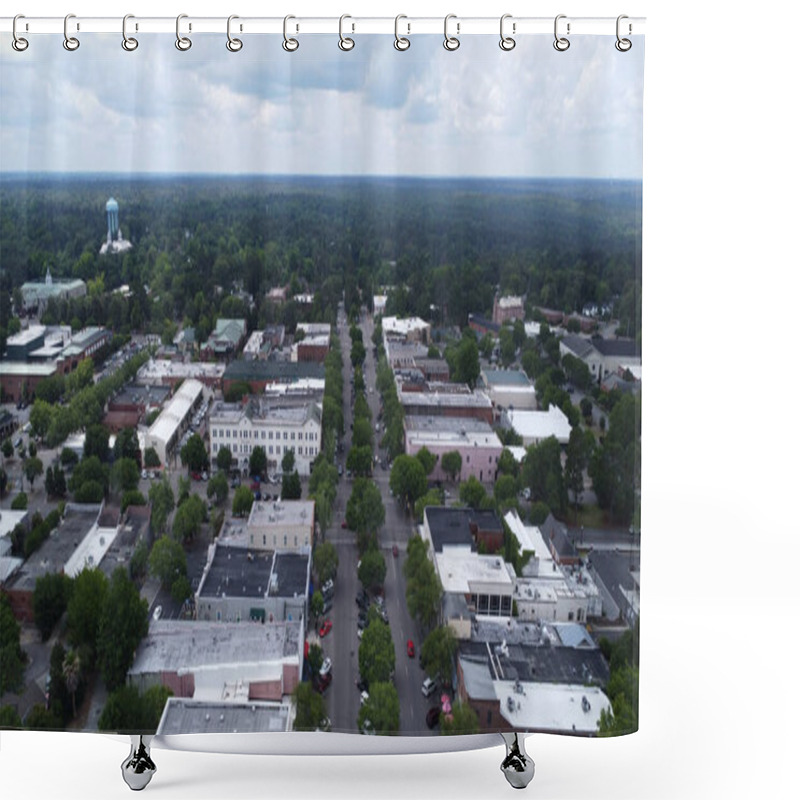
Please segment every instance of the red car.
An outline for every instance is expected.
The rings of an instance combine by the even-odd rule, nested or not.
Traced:
[[[399,552],[398,547],[395,543],[392,548],[392,552],[394,557],[398,557]]]
[[[409,639],[407,642],[407,653],[410,658],[413,658],[415,654],[415,650],[413,641]]]
[[[326,619],[322,624],[319,630],[320,637],[324,637],[331,631],[332,627],[332,622],[330,619]]]
[[[347,523],[346,519],[343,519],[341,524],[341,528],[343,529],[347,529]]]

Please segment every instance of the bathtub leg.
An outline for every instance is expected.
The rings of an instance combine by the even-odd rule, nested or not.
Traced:
[[[526,787],[534,777],[535,767],[533,760],[525,751],[524,744],[524,736],[513,733],[502,733],[502,737],[506,746],[506,757],[501,764],[501,770],[509,783],[513,788],[522,789]]]
[[[129,755],[121,765],[123,779],[132,790],[137,791],[144,789],[149,783],[156,770],[156,766],[150,756],[150,743],[153,737],[142,735],[131,735],[131,750]]]

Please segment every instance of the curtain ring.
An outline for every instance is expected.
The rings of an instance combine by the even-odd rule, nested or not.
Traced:
[[[399,36],[399,23],[400,19],[407,19],[407,16],[400,14],[395,19],[395,38],[394,47],[399,51],[404,51],[410,48],[410,39]],[[410,25],[408,25],[408,30],[410,34]]]
[[[626,52],[632,48],[632,42],[628,38],[621,38],[620,34],[621,22],[624,19],[628,19],[628,15],[621,15],[617,18],[616,25],[616,36],[617,40],[615,44],[616,49],[621,52]],[[629,34],[631,30],[631,27],[629,23]]]
[[[454,51],[458,49],[460,45],[460,41],[458,38],[449,36],[448,31],[448,24],[450,19],[455,19],[457,18],[455,14],[449,14],[445,17],[444,24],[444,36],[443,47],[449,51]],[[458,31],[458,26],[457,27],[457,33]]]
[[[343,51],[349,51],[353,49],[355,45],[355,43],[353,39],[349,37],[344,37],[343,32],[343,24],[345,19],[351,19],[351,15],[345,14],[340,17],[339,24],[339,39],[338,46]]]
[[[559,20],[568,18],[564,14],[560,14],[555,17],[554,28],[554,35],[555,39],[553,45],[556,50],[560,52],[566,51],[570,46],[570,41],[565,37],[559,37],[558,26]],[[567,23],[567,32],[569,35],[570,29],[570,23]]]
[[[180,30],[180,23],[182,19],[188,18],[188,14],[179,14],[176,19],[176,40],[175,45],[177,49],[184,52],[190,49],[192,45],[191,38],[182,36]]]
[[[288,29],[288,21],[296,18],[292,15],[288,15],[284,18],[283,31],[283,36],[284,40],[282,44],[283,49],[288,52],[295,52],[299,47],[299,41],[295,38],[289,38],[287,33]]]
[[[126,51],[131,52],[138,48],[138,40],[132,37],[128,37],[127,32],[127,21],[134,18],[133,14],[128,14],[123,17],[122,26],[122,46]]]
[[[236,15],[232,15],[228,17],[227,26],[227,38],[226,47],[231,52],[237,52],[242,49],[243,43],[240,39],[231,37],[231,21],[240,18]]]
[[[28,40],[18,35],[17,30],[17,21],[26,17],[20,14],[15,16],[14,15],[12,27],[12,37],[13,35],[12,45],[13,49],[18,52],[23,52],[28,48],[29,44]]]
[[[507,52],[513,50],[516,45],[516,41],[512,37],[504,35],[504,24],[506,19],[512,18],[512,14],[503,14],[500,20],[500,40],[499,45],[501,49]],[[515,30],[515,24],[514,26],[514,32]]]
[[[80,41],[75,37],[68,36],[68,23],[71,18],[75,18],[76,14],[66,14],[64,21],[64,39],[63,46],[67,51],[76,51],[80,45]]]

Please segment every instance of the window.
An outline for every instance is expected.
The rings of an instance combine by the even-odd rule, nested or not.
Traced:
[[[283,540],[284,547],[285,546],[287,545],[287,541],[288,537],[285,533],[284,535]]]
[[[291,440],[294,441],[295,441],[295,433],[293,430],[291,433]]]
[[[288,440],[288,432],[286,431],[283,432],[283,437],[284,441]]]
[[[271,455],[273,454],[273,446],[271,445],[269,445],[268,451],[270,456]]]
[[[271,429],[268,434],[268,439],[271,440],[273,439],[273,432]]]

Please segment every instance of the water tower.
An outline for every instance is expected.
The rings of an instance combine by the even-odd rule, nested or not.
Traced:
[[[107,240],[110,241],[117,237],[119,229],[119,206],[116,200],[113,197],[108,200],[106,205],[107,221],[107,225],[108,229],[107,234]]]

